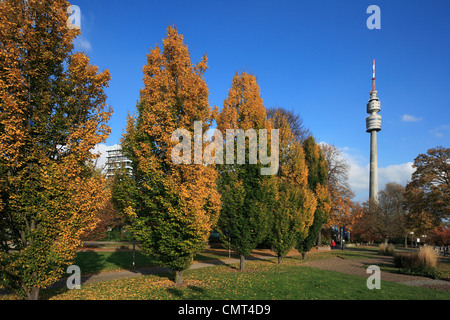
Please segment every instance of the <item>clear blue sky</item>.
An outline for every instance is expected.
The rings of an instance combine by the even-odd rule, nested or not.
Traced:
[[[125,127],[127,112],[133,113],[142,87],[142,68],[146,61],[146,53],[157,44],[161,45],[168,25],[177,26],[190,50],[192,62],[198,62],[203,54],[207,54],[209,67],[206,78],[210,93],[210,104],[222,107],[235,72],[249,71],[257,77],[266,107],[282,106],[301,115],[305,124],[319,141],[333,144],[342,149],[352,168],[351,182],[357,194],[357,200],[367,199],[368,187],[369,135],[365,131],[366,105],[371,87],[372,60],[376,59],[377,75],[377,88],[381,102],[382,130],[378,135],[378,156],[380,171],[380,189],[390,180],[405,183],[410,177],[410,164],[418,154],[439,145],[450,147],[450,0],[412,1],[349,0],[245,1],[200,1],[74,0],[70,3],[80,6],[82,16],[81,27],[82,35],[77,41],[77,50],[84,49],[94,64],[110,70],[112,78],[107,92],[114,114],[110,122],[112,132],[106,144],[110,145],[118,143]],[[368,5],[377,4],[381,10],[381,30],[369,30],[366,25]]]

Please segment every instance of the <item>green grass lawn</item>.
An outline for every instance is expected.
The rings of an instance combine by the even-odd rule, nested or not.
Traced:
[[[74,264],[80,267],[82,274],[94,274],[102,272],[122,270],[132,268],[132,252],[120,250],[112,251],[82,251],[78,252]],[[308,259],[323,259],[338,256],[348,259],[356,259],[376,257],[377,253],[377,248],[353,248],[350,250],[336,250],[310,254],[307,255]],[[205,250],[193,257],[195,261],[203,261],[223,259],[228,258],[228,251]],[[159,265],[155,258],[147,256],[136,250],[135,255],[135,260],[136,268],[149,267]],[[231,252],[231,258],[240,258],[236,253]]]
[[[95,274],[102,272],[114,271],[133,268],[132,262],[133,260],[131,251],[123,251],[119,250],[113,251],[93,251],[78,251],[74,264],[80,267],[82,274],[86,275]],[[150,256],[145,255],[139,251],[135,251],[135,267],[138,268],[156,266],[160,265],[155,258]],[[223,252],[219,253],[206,250],[196,255],[194,259],[196,261],[203,261],[223,259],[228,258],[228,253]],[[238,255],[232,253],[231,258],[238,258]]]
[[[230,299],[252,300],[256,299],[267,300],[295,300],[302,299],[309,300],[362,299],[366,300],[375,299],[380,300],[441,299],[450,300],[450,293],[429,289],[414,287],[383,281],[380,290],[369,290],[366,286],[367,278],[301,266],[302,262],[299,257],[285,258],[282,265],[275,264],[275,260],[263,261],[248,261],[244,272],[237,270],[237,265],[227,265],[184,271],[185,286],[181,287],[173,286],[173,274],[143,276],[82,286],[82,290],[43,291],[43,298],[52,299],[147,299],[151,300],[166,299],[201,300],[215,299],[219,300]],[[309,257],[324,258],[332,253],[328,252],[323,254],[313,254]],[[353,257],[354,252],[345,253],[348,259]]]
[[[80,267],[81,272],[85,275],[98,273],[102,272],[113,271],[132,268],[132,251],[113,251],[109,252],[95,251],[85,251],[83,252],[78,252],[74,264]],[[136,268],[152,266],[157,266],[158,264],[153,257],[147,256],[136,250],[135,257]]]
[[[90,251],[78,252],[74,264],[79,266],[83,275],[96,274],[102,272],[114,271],[128,269],[132,268],[132,252],[118,250],[109,252],[99,251]],[[354,248],[343,250],[336,250],[312,253],[307,254],[307,260],[325,259],[337,256],[344,259],[354,259],[375,258],[379,255],[377,248],[371,248],[364,247],[360,248]],[[224,259],[228,258],[228,251],[205,250],[195,256],[194,261],[204,261]],[[135,267],[140,268],[145,267],[158,266],[159,264],[154,257],[144,255],[140,251],[136,251],[135,256]],[[446,278],[450,278],[450,258],[446,258],[447,263],[439,263],[438,266],[441,272]],[[381,266],[383,271],[396,272],[399,270],[392,267]],[[232,258],[239,258],[238,255],[232,252],[231,255]]]

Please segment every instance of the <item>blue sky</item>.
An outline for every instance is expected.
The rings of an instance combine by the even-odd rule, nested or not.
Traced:
[[[365,201],[368,195],[369,134],[365,132],[366,105],[371,87],[372,60],[376,59],[377,90],[381,102],[382,130],[378,135],[378,151],[380,190],[389,180],[405,184],[412,173],[411,164],[417,155],[439,145],[449,147],[450,137],[450,1],[318,0],[276,1],[200,1],[74,0],[70,3],[80,6],[82,16],[81,27],[82,34],[76,41],[76,49],[85,51],[93,64],[110,70],[112,78],[107,92],[108,101],[115,111],[109,124],[113,130],[105,145],[117,144],[124,131],[127,113],[133,113],[142,87],[142,68],[146,61],[146,53],[157,44],[161,45],[168,25],[176,25],[189,47],[192,61],[197,62],[206,53],[208,57],[209,69],[205,75],[210,92],[210,104],[222,107],[235,72],[249,71],[257,77],[265,107],[280,106],[299,113],[318,141],[333,144],[341,149],[344,157],[351,165],[350,182],[357,195],[356,200]],[[370,15],[366,12],[368,6],[374,4],[381,8],[381,29],[369,30],[365,24]]]

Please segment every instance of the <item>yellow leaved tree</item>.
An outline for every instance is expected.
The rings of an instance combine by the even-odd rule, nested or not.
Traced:
[[[40,290],[47,287],[59,279],[74,259],[76,250],[81,244],[81,237],[94,228],[98,221],[97,213],[101,210],[108,193],[104,186],[104,179],[100,174],[96,174],[92,163],[96,156],[90,152],[97,143],[104,142],[110,130],[106,124],[112,112],[107,105],[104,90],[110,78],[108,70],[98,73],[98,68],[91,65],[86,54],[73,52],[73,40],[81,31],[67,27],[69,2],[62,0],[39,0],[17,1],[7,0],[0,2],[0,287],[12,290],[29,299],[38,299]]]
[[[208,89],[204,79],[204,74],[207,68],[207,59],[205,55],[195,66],[191,62],[188,48],[183,42],[183,37],[176,28],[169,25],[162,49],[157,46],[147,55],[147,63],[144,67],[144,87],[141,91],[136,116],[128,119],[127,131],[123,139],[122,144],[125,155],[133,161],[133,179],[127,179],[131,196],[125,209],[132,218],[134,234],[141,243],[142,250],[154,256],[164,265],[173,269],[176,273],[175,280],[177,284],[182,284],[182,273],[192,262],[194,255],[204,248],[211,232],[217,220],[220,208],[220,198],[216,186],[217,173],[214,164],[206,165],[193,156],[193,145],[200,143],[200,157],[205,146],[201,141],[204,135],[195,134],[196,123],[201,132],[206,132],[212,121],[212,111],[208,102]],[[180,142],[177,136],[173,137],[177,130],[182,130],[184,142],[188,146],[183,152],[186,162],[180,163],[174,161],[172,155],[178,158],[178,153],[175,148]]]

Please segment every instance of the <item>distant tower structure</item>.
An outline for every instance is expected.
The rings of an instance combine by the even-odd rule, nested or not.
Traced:
[[[370,176],[369,195],[369,199],[373,200],[378,203],[378,185],[377,150],[377,132],[381,130],[381,116],[377,114],[380,110],[380,102],[377,96],[375,81],[375,60],[373,60],[373,68],[372,87],[372,91],[370,91],[370,98],[367,105],[367,111],[370,115],[366,119],[366,132],[370,133],[371,138],[370,141]]]

